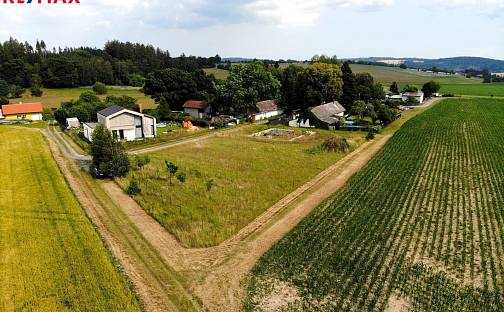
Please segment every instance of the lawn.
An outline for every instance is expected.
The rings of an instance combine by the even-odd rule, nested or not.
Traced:
[[[459,75],[451,75],[428,73],[411,69],[403,69],[396,67],[375,66],[371,65],[352,64],[351,67],[354,73],[362,73],[366,72],[371,74],[377,82],[382,82],[386,87],[395,81],[401,84],[422,84],[431,80],[435,80],[442,84],[475,84],[481,82],[481,79],[469,79]]]
[[[282,198],[302,185],[344,156],[344,153],[315,152],[310,153],[309,149],[320,144],[329,136],[334,136],[334,132],[320,131],[313,135],[303,135],[303,130],[296,130],[295,135],[286,139],[254,138],[249,135],[268,128],[264,126],[247,126],[231,132],[222,132],[216,137],[150,154],[151,163],[142,169],[133,170],[127,177],[117,181],[125,190],[131,181],[137,181],[143,193],[134,197],[145,209],[186,246],[191,247],[203,247],[217,245],[237,232]],[[171,187],[169,183],[165,160],[174,162],[187,177],[186,183],[182,183],[175,179]],[[338,135],[347,136],[356,147],[363,142],[364,133],[338,132]]]
[[[408,121],[376,156],[339,191],[314,211],[262,258],[253,271],[248,298],[245,305],[245,311],[400,311],[504,311],[504,171],[504,156],[501,149],[504,144],[504,100],[488,99],[450,99],[442,102]]]
[[[43,138],[39,131],[20,127],[0,126],[0,146],[2,160],[0,164],[0,241],[0,311],[141,311],[140,307],[126,279],[122,274],[66,183],[53,159]]]
[[[44,108],[48,109],[53,108],[58,108],[62,102],[69,101],[73,99],[77,99],[82,92],[87,91],[91,91],[92,87],[81,87],[79,88],[73,88],[51,89],[44,88],[42,97],[32,97],[28,92],[21,98],[9,100],[11,104],[22,102],[26,103],[31,102],[41,102],[44,104]],[[127,87],[109,86],[107,95],[100,95],[99,97],[103,99],[108,95],[116,95],[114,96],[126,95],[134,98],[138,100],[138,103],[142,105],[144,109],[154,108],[155,106],[154,102],[150,97],[146,96],[137,88]]]

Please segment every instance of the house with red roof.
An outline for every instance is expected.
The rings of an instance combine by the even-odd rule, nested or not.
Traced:
[[[43,117],[42,115],[43,111],[43,107],[42,103],[22,103],[18,104],[2,105],[1,107],[0,118],[7,120],[22,120],[41,121]]]
[[[201,119],[210,117],[211,109],[211,107],[207,101],[188,100],[183,106],[184,110],[184,114],[185,113],[195,118],[199,118]]]

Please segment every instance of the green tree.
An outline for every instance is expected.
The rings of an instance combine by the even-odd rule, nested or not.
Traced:
[[[255,108],[256,103],[263,100],[278,99],[280,92],[280,83],[266,67],[263,63],[259,62],[249,64],[233,66],[229,76],[224,83],[217,87],[217,109],[222,112],[241,113],[246,113]]]
[[[407,85],[403,88],[403,92],[418,92],[418,87],[409,84]]]
[[[95,93],[99,95],[102,95],[107,94],[107,88],[105,84],[100,82],[96,82],[93,86],[92,88]]]
[[[128,81],[130,86],[137,87],[141,87],[143,86],[145,82],[145,78],[142,76],[137,74],[133,74],[128,76]]]
[[[401,93],[399,91],[399,87],[398,83],[394,81],[389,88],[389,91],[393,93],[393,94],[397,94]]]
[[[491,83],[493,82],[493,78],[491,73],[488,69],[484,69],[482,72],[483,78],[483,83]]]
[[[169,179],[170,185],[173,185],[172,180],[173,178],[176,174],[179,168],[178,167],[178,166],[171,162],[167,161],[165,161],[165,163],[167,170],[169,174]]]
[[[364,118],[367,108],[367,103],[361,100],[356,100],[358,101],[355,101],[353,106],[352,107],[351,114],[357,116],[359,120],[362,120]]]
[[[368,102],[385,99],[385,93],[382,85],[374,82],[374,78],[368,73],[357,73],[356,76],[357,89],[358,95],[358,99]]]
[[[341,69],[342,70],[343,86],[343,94],[340,100],[341,104],[348,110],[351,110],[354,102],[358,96],[357,85],[355,75],[354,75],[350,66],[350,62],[346,61],[343,65]]]
[[[280,80],[281,84],[280,92],[281,94],[281,102],[283,107],[289,112],[300,108],[298,92],[299,85],[299,81],[300,77],[304,71],[303,67],[294,65],[290,65],[282,71]]]
[[[315,63],[308,66],[301,76],[298,91],[298,95],[302,102],[300,109],[308,109],[308,108],[320,105],[325,102],[331,102],[340,98],[343,93],[343,84],[342,73],[339,65],[323,63]]]
[[[172,112],[168,103],[164,97],[161,97],[157,109],[158,116],[161,121],[169,121],[172,117]]]
[[[422,93],[423,91],[426,97],[430,97],[435,93],[436,93],[441,89],[441,85],[438,83],[434,81],[430,81],[426,83],[425,83],[422,88]]]
[[[0,80],[0,97],[8,97],[8,96],[10,92],[10,87],[8,83],[4,80]]]
[[[98,125],[92,135],[91,153],[93,160],[92,168],[97,168],[101,173],[110,178],[126,176],[130,169],[130,163],[125,150],[122,144],[113,138],[111,132],[102,125]]]
[[[143,88],[145,94],[151,96],[158,104],[163,97],[167,102],[171,110],[181,110],[184,103],[189,99],[202,100],[209,100],[211,96],[215,93],[214,88],[214,82],[201,71],[196,71],[191,73],[180,69],[171,68],[169,69],[159,70],[149,74],[146,78],[145,84]]]
[[[105,100],[105,105],[108,106],[118,105],[127,109],[139,112],[140,111],[140,107],[135,98],[129,96],[123,95],[121,96],[108,96]]]
[[[9,104],[9,98],[8,98],[10,91],[10,87],[8,83],[4,80],[0,80],[0,105],[4,105]]]
[[[26,90],[20,86],[16,85],[12,85],[10,88],[10,98],[21,98]]]

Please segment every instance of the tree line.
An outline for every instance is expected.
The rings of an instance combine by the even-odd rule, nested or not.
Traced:
[[[353,73],[349,61],[342,64],[335,57],[315,56],[307,66],[291,65],[283,68],[270,63],[260,61],[252,63],[233,65],[226,80],[220,81],[201,72],[190,73],[180,69],[166,69],[153,72],[146,77],[144,89],[145,94],[151,96],[159,105],[157,111],[150,113],[162,120],[169,120],[172,115],[171,111],[181,111],[184,103],[190,99],[210,101],[214,113],[243,115],[252,113],[255,109],[257,102],[267,100],[279,100],[279,104],[288,113],[296,111],[306,112],[309,108],[333,101],[338,101],[350,112],[357,112],[359,116],[375,116],[386,117],[386,122],[391,122],[396,114],[392,111],[393,105],[382,105],[386,98],[383,86],[375,81],[369,73]]]
[[[187,71],[194,71],[201,68],[214,67],[221,62],[220,56],[206,58],[182,55],[178,57],[171,57],[169,52],[149,45],[128,42],[110,41],[106,43],[103,49],[87,47],[50,49],[43,40],[39,41],[33,46],[27,42],[22,42],[12,38],[0,44],[0,86],[8,85],[9,90],[2,93],[0,97],[13,97],[19,95],[19,91],[26,88],[31,88],[33,95],[40,96],[40,87],[59,88],[89,86],[97,82],[101,82],[110,85],[129,85],[141,87],[144,82],[144,77],[153,71],[168,68],[177,68]]]

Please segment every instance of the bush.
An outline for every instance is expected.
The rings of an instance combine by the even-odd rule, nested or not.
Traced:
[[[449,94],[443,94],[443,97],[455,97],[455,95],[451,93],[447,93]]]
[[[322,143],[321,147],[324,151],[331,152],[346,152],[350,149],[350,145],[346,139],[344,138],[336,137],[332,137],[328,139],[327,139]]]
[[[8,97],[2,96],[0,96],[0,105],[5,105],[9,104],[9,100]]]
[[[127,189],[127,193],[132,196],[137,195],[141,193],[141,190],[137,182],[135,181],[131,181]]]
[[[203,128],[208,128],[210,126],[210,122],[204,119],[190,119],[191,123],[195,126]]]
[[[226,128],[228,127],[228,123],[227,123],[223,121],[214,121],[216,122],[211,122],[210,125],[211,126],[215,128],[215,129],[219,129]]]
[[[41,97],[43,94],[43,92],[39,86],[32,86],[30,89],[31,95],[35,97]]]
[[[187,179],[187,175],[184,173],[182,172],[178,174],[177,175],[176,177],[179,182],[184,183],[185,183]]]
[[[373,129],[369,129],[369,130],[367,134],[366,139],[367,141],[371,141],[371,140],[375,139],[375,131]]]
[[[107,89],[106,85],[100,82],[96,82],[93,86],[92,88],[95,93],[99,95],[102,95],[107,94]]]
[[[145,79],[143,76],[136,74],[131,74],[133,75],[129,75],[128,78],[130,86],[137,87],[143,87],[144,83],[145,83]]]
[[[136,156],[135,158],[135,162],[138,168],[143,168],[145,166],[150,163],[150,157],[146,155],[147,156]]]
[[[13,98],[21,98],[26,90],[25,89],[21,87],[16,85],[12,85],[10,88],[10,97]]]

